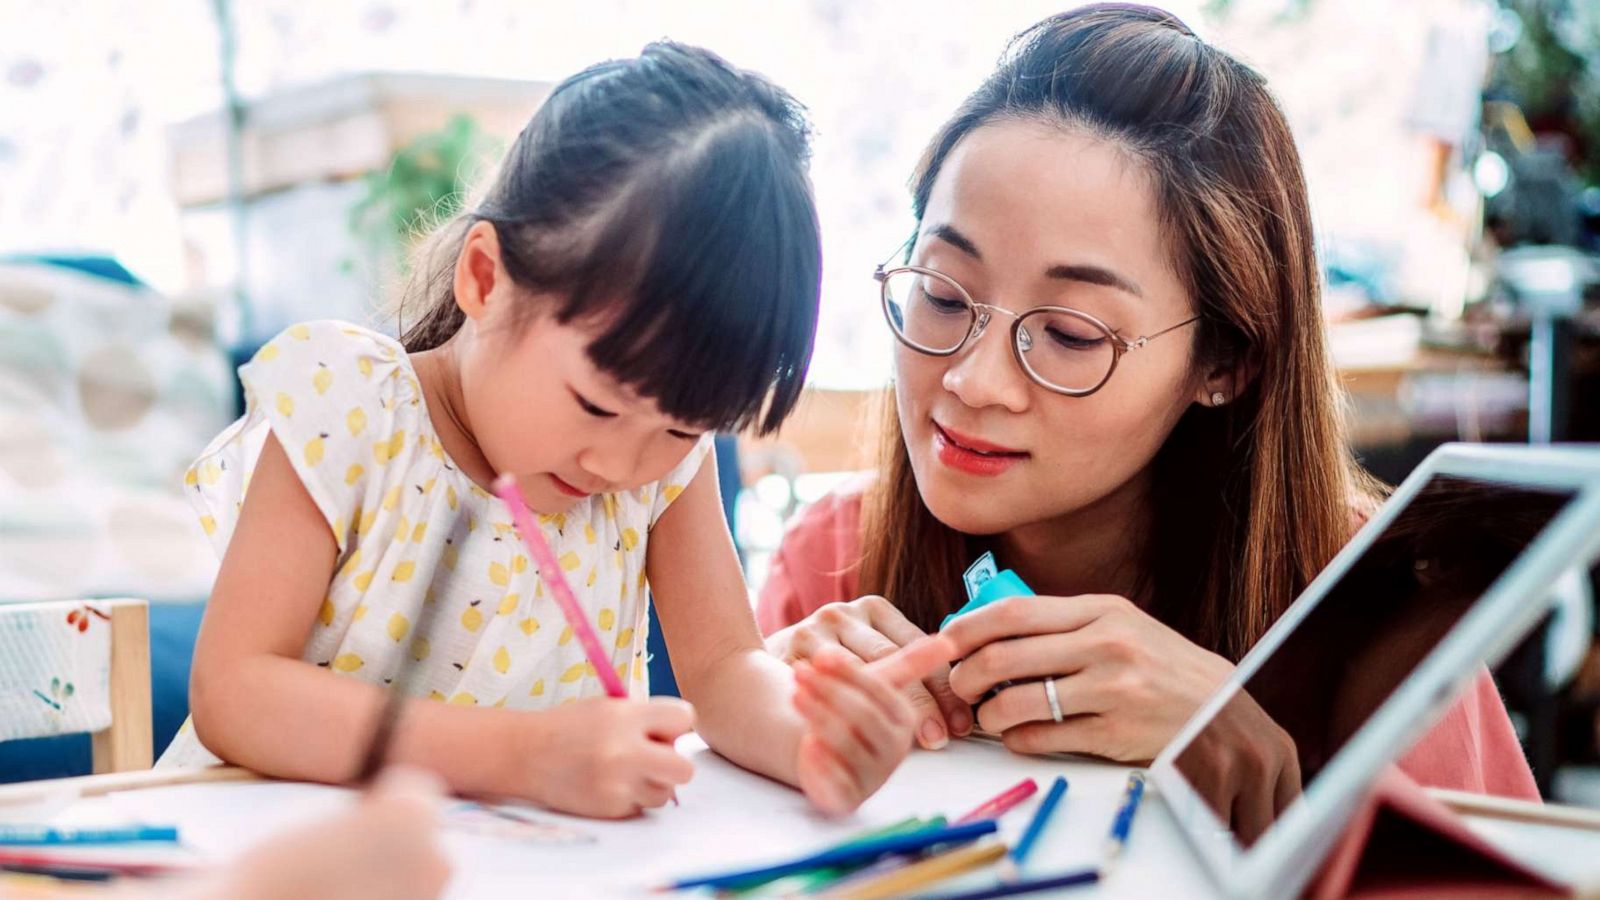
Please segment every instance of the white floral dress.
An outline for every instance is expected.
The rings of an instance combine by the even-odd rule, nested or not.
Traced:
[[[275,435],[338,542],[338,562],[302,656],[303,660],[370,683],[389,683],[405,662],[418,667],[407,682],[413,693],[453,704],[535,709],[604,691],[530,558],[502,502],[470,480],[449,460],[430,420],[415,372],[398,342],[347,322],[323,321],[294,325],[265,345],[240,371],[248,412],[213,441],[186,475],[186,489],[219,556],[228,545],[259,450],[269,430]],[[623,680],[637,696],[648,692],[645,659],[647,620],[646,547],[650,528],[694,476],[711,445],[708,435],[663,480],[632,491],[590,496],[562,515],[538,516],[540,526]],[[213,761],[186,724],[162,759],[162,765],[198,765]],[[416,623],[430,604],[438,604],[426,633],[417,633]]]

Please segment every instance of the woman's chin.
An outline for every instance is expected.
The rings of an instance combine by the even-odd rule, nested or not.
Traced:
[[[924,503],[933,516],[946,526],[961,533],[977,536],[999,534],[1010,530],[1019,524],[1014,506],[1005,499],[1006,491],[976,492],[967,487],[953,485],[919,484]]]

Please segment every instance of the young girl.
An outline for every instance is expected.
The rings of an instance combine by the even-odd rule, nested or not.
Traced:
[[[939,642],[872,670],[840,654],[794,674],[763,650],[719,505],[710,431],[776,428],[796,402],[812,347],[820,269],[816,220],[806,173],[807,136],[801,108],[781,89],[702,50],[661,42],[634,59],[595,66],[559,85],[522,132],[481,205],[448,226],[418,272],[426,309],[399,343],[354,326],[324,321],[290,327],[241,369],[249,411],[204,452],[187,478],[224,560],[196,648],[191,687],[193,727],[168,756],[193,760],[200,742],[223,758],[275,776],[334,781],[354,775],[388,685],[405,666],[412,699],[401,718],[389,758],[436,771],[458,792],[519,796],[582,815],[623,816],[664,803],[692,772],[671,743],[692,727],[733,762],[798,786],[825,812],[849,811],[881,784],[910,748],[911,710],[896,688],[948,656]],[[485,490],[500,472],[513,474],[633,699],[608,699],[500,501]],[[644,699],[647,596],[653,593],[686,700]]]

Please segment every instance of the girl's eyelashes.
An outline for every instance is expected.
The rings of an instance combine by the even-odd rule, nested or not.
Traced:
[[[574,390],[571,390],[572,395],[583,410],[587,413],[598,418],[615,418],[618,414],[614,412],[606,410],[592,403]]]
[[[569,387],[571,394],[582,409],[588,414],[597,418],[608,419],[617,418],[620,414],[616,412],[606,410],[592,403],[574,389]],[[703,435],[675,429],[668,429],[668,433],[676,438],[693,441],[698,439]]]

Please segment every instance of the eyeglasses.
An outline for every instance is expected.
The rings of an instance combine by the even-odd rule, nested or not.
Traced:
[[[989,304],[977,303],[956,280],[929,268],[909,266],[886,269],[880,264],[873,277],[880,283],[883,311],[897,339],[911,349],[937,358],[953,356],[982,335],[995,314],[1013,317],[1011,331],[1013,356],[1030,379],[1051,392],[1080,398],[1096,392],[1109,380],[1124,353],[1144,347],[1149,341],[1199,320],[1199,315],[1149,335],[1127,341],[1094,316],[1067,307],[1039,306],[1020,314]]]

